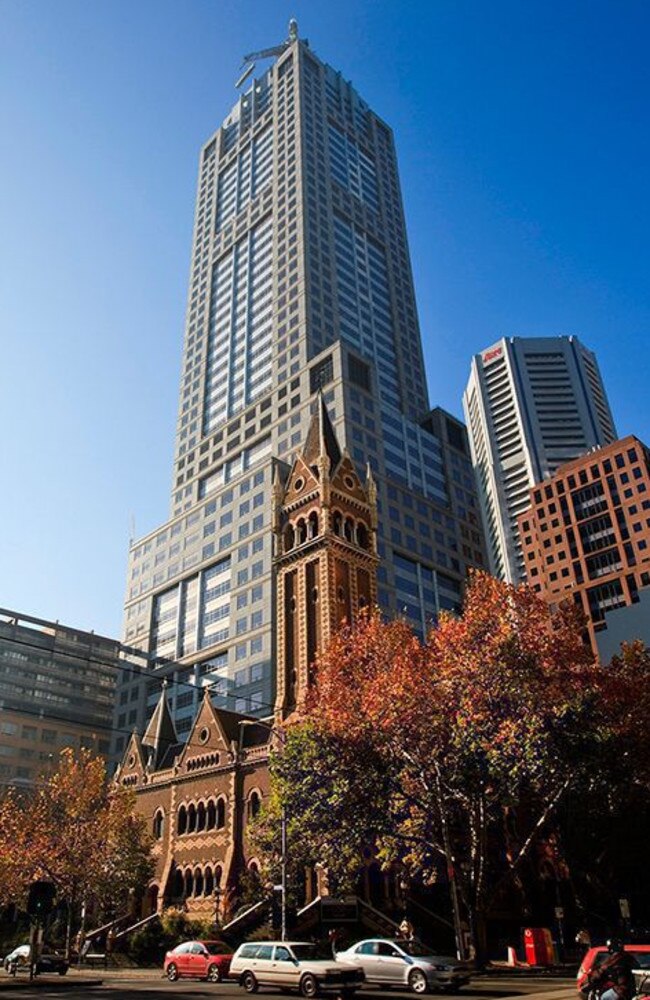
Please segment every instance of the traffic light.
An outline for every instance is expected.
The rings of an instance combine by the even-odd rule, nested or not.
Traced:
[[[44,917],[50,914],[54,905],[54,900],[56,893],[56,888],[54,884],[50,882],[41,880],[31,884],[29,892],[27,907],[27,911],[30,916],[40,918]]]

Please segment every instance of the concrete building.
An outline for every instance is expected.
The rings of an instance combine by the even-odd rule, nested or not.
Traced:
[[[235,106],[201,150],[169,521],[131,545],[123,640],[178,665],[156,670],[169,676],[170,710],[181,738],[187,735],[200,704],[202,687],[210,685],[216,705],[239,712],[267,715],[275,703],[275,590],[270,499],[276,464],[289,462],[305,438],[320,390],[340,442],[358,469],[372,468],[377,491],[378,602],[389,612],[404,611],[420,632],[445,608],[458,607],[467,567],[485,564],[477,495],[464,426],[449,415],[429,408],[394,142],[392,132],[336,70],[322,62],[298,35],[294,23],[288,40],[273,51],[275,60],[264,73],[247,82]],[[158,700],[159,682],[154,678],[134,695],[141,728]],[[123,678],[129,705],[135,683]],[[115,751],[122,754],[125,740],[119,735]]]
[[[147,658],[134,651],[126,651],[118,641],[0,608],[0,785],[28,786],[56,766],[59,753],[64,747],[85,748],[108,757],[118,676],[124,671],[133,674],[145,669]]]
[[[599,656],[600,636],[607,630],[613,610],[638,604],[642,588],[650,586],[650,450],[634,436],[629,436],[561,466],[553,476],[533,488],[529,494],[530,508],[518,518],[526,573],[531,586],[543,598],[554,605],[569,599],[581,608],[588,620],[588,635],[595,655]],[[638,631],[638,616],[630,614],[615,620],[615,638],[617,647],[625,637],[623,627],[626,620],[631,629],[627,639],[644,638]],[[611,643],[603,643],[606,659],[612,658]]]
[[[463,401],[474,466],[477,477],[491,573],[514,584],[525,580],[525,569],[516,519],[527,508],[529,488],[556,472],[561,464],[616,439],[615,427],[595,356],[574,336],[548,338],[504,338],[474,357]]]

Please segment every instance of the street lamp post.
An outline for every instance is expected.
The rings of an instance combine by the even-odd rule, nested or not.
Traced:
[[[280,889],[281,893],[281,940],[285,942],[287,931],[287,821],[286,806],[283,801],[281,809],[281,877]],[[283,748],[286,737],[284,730],[277,729],[271,723],[261,720],[244,719],[239,724],[243,726],[250,726],[259,725],[266,729],[272,737],[276,737]]]
[[[287,909],[286,905],[287,893],[287,833],[286,806],[283,801],[281,809],[281,940],[286,941],[286,925]]]

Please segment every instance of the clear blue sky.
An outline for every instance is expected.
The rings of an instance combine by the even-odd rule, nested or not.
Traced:
[[[167,518],[198,148],[230,109],[241,53],[281,42],[292,14],[320,57],[336,66],[395,130],[432,400],[459,414],[470,355],[503,335],[578,334],[598,355],[619,431],[650,440],[648,365],[650,242],[649,204],[650,3],[586,0],[327,0],[115,0],[3,0],[0,45],[0,418],[3,462],[0,496],[0,605],[119,636],[131,518],[140,536]]]

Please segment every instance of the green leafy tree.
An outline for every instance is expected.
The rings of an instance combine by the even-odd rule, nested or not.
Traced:
[[[315,718],[308,718],[301,725],[288,727],[283,748],[271,759],[272,791],[269,801],[252,834],[252,845],[265,861],[261,882],[277,883],[280,876],[281,812],[284,804],[287,821],[287,840],[290,847],[289,889],[297,903],[301,896],[301,881],[304,869],[318,862],[329,870],[330,891],[344,893],[353,889],[357,880],[363,848],[391,829],[386,811],[391,787],[390,769],[371,743],[362,744],[358,739],[347,740]]]

